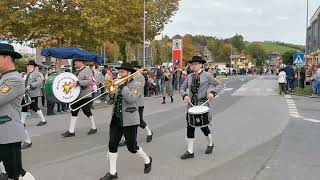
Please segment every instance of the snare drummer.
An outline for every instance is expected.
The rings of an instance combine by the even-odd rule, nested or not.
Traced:
[[[82,98],[79,101],[71,106],[73,110],[74,109],[92,100],[92,96],[87,95],[91,93],[90,88],[90,83],[92,79],[93,75],[91,70],[87,67],[85,66],[84,61],[79,59],[75,59],[74,61],[74,65],[77,70],[77,72],[78,82],[72,84],[73,87],[79,86],[81,87],[80,94],[78,98],[78,99]],[[95,134],[97,133],[97,129],[95,123],[94,118],[91,111],[91,103],[87,104],[81,108],[84,114],[89,118],[90,118],[91,124],[91,128],[87,134],[90,135]],[[75,136],[75,128],[78,116],[80,109],[73,111],[71,111],[72,116],[71,117],[70,126],[69,130],[62,134],[60,134],[64,137],[71,137]]]
[[[181,94],[185,103],[191,102],[194,105],[200,105],[207,101],[207,100],[212,101],[216,95],[215,88],[220,83],[213,76],[213,75],[203,70],[203,65],[207,62],[201,58],[203,57],[197,56],[193,56],[190,62],[192,66],[193,73],[189,74],[187,78],[184,82],[182,86]],[[193,146],[195,135],[195,128],[190,125],[187,118],[187,137],[188,149],[181,157],[181,159],[188,159],[194,157]],[[212,136],[209,128],[209,126],[201,127],[201,130],[206,137],[208,142],[206,151],[204,152],[207,154],[211,154],[213,150],[214,145],[212,140]],[[208,102],[204,105],[209,107]],[[191,107],[189,103],[188,107],[189,108]],[[187,89],[189,91],[189,95],[188,93]],[[188,112],[187,117],[188,119]],[[207,117],[210,118],[212,117]]]

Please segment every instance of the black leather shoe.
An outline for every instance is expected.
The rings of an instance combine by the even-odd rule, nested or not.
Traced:
[[[144,167],[144,173],[146,174],[150,172],[152,168],[152,158],[153,157],[149,156],[150,162],[149,164],[145,164]]]
[[[21,149],[26,149],[31,147],[32,145],[32,141],[31,143],[23,142],[22,147],[21,145]]]
[[[43,122],[41,121],[36,125],[39,126],[43,126],[47,124],[47,121]]]
[[[68,131],[66,132],[61,134],[61,136],[66,137],[64,138],[70,137],[74,137],[75,135],[75,133],[71,133]]]
[[[181,157],[182,160],[187,159],[194,158],[194,153],[189,153],[187,150]]]
[[[104,177],[100,178],[100,180],[111,180],[118,179],[118,177],[117,173],[114,175],[113,175],[108,172]]]
[[[148,142],[148,143],[152,141],[153,133],[151,130],[151,135],[147,135],[147,139],[146,142]]]
[[[166,104],[166,102],[164,101],[160,104]]]
[[[8,180],[8,175],[5,173],[0,173],[0,180]]]
[[[87,134],[89,135],[96,134],[97,133],[97,129],[93,129],[91,128]]]
[[[211,154],[213,151],[214,145],[210,146],[207,146],[207,148],[205,152],[205,154]]]

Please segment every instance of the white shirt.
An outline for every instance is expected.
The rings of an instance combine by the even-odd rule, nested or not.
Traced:
[[[287,78],[286,73],[285,71],[281,71],[278,76],[278,83],[286,83],[286,76]]]

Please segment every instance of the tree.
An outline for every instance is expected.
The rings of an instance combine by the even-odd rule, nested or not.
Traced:
[[[185,59],[184,61],[184,65],[188,64],[188,61],[191,60],[192,56],[194,56],[195,55],[197,51],[196,47],[193,46],[192,41],[192,35],[188,35],[188,34],[183,37],[183,58]]]
[[[262,46],[258,43],[250,43],[246,48],[246,54],[247,54],[256,62],[256,66],[258,66],[258,67],[263,65],[265,61],[266,57],[266,53]]]
[[[290,51],[286,51],[282,56],[282,60],[283,64],[291,64],[292,66],[293,62],[293,54],[298,53],[296,51],[292,50]]]
[[[238,34],[235,35],[235,36],[230,39],[230,41],[233,47],[235,47],[240,53],[245,49],[245,45],[243,36]]]

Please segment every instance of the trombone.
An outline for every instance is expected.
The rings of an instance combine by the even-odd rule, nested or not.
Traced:
[[[93,94],[95,92],[92,92],[84,96],[69,104],[69,108],[71,111],[75,111],[78,110],[84,106],[94,101],[105,94],[109,93],[110,94],[115,94],[115,92],[117,89],[119,85],[123,84],[131,78],[133,78],[144,70],[145,69],[141,69],[133,73],[128,76],[127,77],[116,80],[105,80],[103,86],[97,89],[97,91],[101,90],[102,88],[106,88],[106,91],[103,93],[102,93],[96,97],[78,107],[73,109],[72,106],[73,105],[78,102],[87,97]]]

